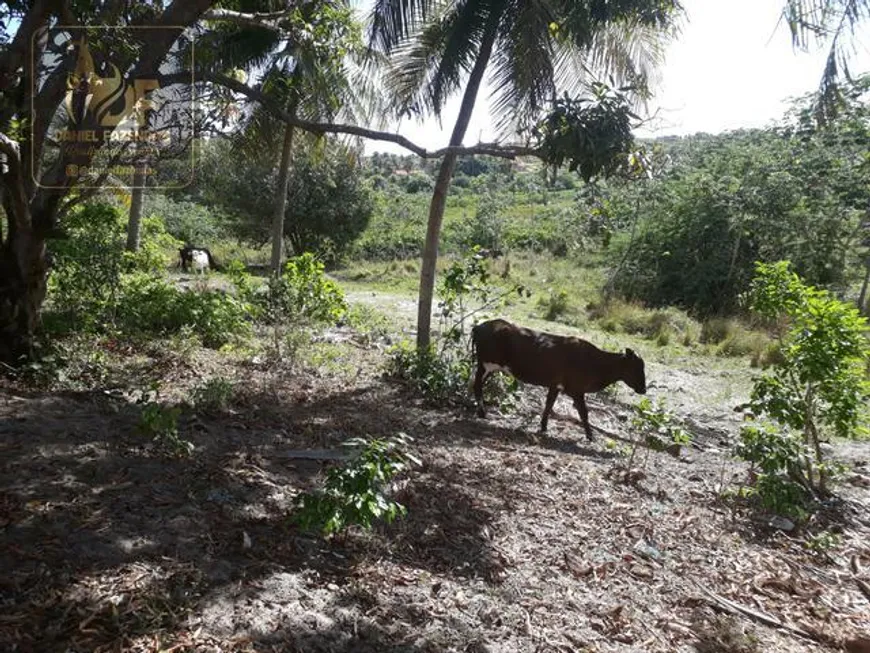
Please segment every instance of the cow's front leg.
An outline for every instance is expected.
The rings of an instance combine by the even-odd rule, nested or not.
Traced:
[[[594,438],[588,419],[588,409],[585,400],[585,395],[581,394],[575,399],[574,403],[575,407],[578,411],[588,440],[592,441]]]
[[[546,433],[549,416],[560,391],[557,386],[554,386],[549,389],[543,414],[540,429],[541,433]]]

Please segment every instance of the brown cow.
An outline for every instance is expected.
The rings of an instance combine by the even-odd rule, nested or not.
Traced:
[[[559,392],[563,391],[572,398],[580,416],[588,439],[593,440],[584,394],[591,392],[598,392],[620,379],[639,394],[646,394],[644,361],[629,348],[623,353],[604,352],[587,341],[578,338],[540,332],[518,326],[499,318],[478,324],[472,330],[472,345],[477,357],[477,369],[474,384],[474,392],[478,407],[478,415],[484,418],[483,383],[488,375],[496,371],[508,372],[523,382],[549,388],[541,423],[541,431],[546,432],[548,419]]]

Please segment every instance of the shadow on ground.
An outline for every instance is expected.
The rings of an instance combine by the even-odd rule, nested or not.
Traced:
[[[170,458],[138,431],[137,407],[101,393],[0,395],[0,526],[2,530],[0,597],[4,606],[0,643],[2,650],[37,651],[85,651],[126,646],[144,637],[174,643],[210,602],[230,601],[204,628],[226,619],[220,637],[242,638],[257,651],[283,645],[285,650],[417,650],[399,626],[389,630],[371,623],[355,630],[323,623],[326,598],[308,622],[274,619],[256,629],[258,607],[240,600],[240,589],[284,574],[332,578],[342,585],[375,557],[430,571],[497,582],[503,566],[498,552],[492,550],[489,529],[498,510],[513,496],[510,479],[432,460],[402,491],[401,499],[409,507],[409,518],[377,532],[330,543],[300,533],[289,523],[296,492],[310,486],[325,462],[286,457],[288,450],[334,446],[351,436],[405,431],[421,442],[453,443],[469,437],[528,444],[527,435],[482,422],[427,423],[422,417],[433,413],[412,409],[394,388],[379,385],[327,394],[311,388],[289,387],[283,395],[248,393],[230,415],[181,416],[180,435],[197,445],[192,458]],[[300,612],[292,595],[276,591],[272,602],[285,602],[287,614]]]

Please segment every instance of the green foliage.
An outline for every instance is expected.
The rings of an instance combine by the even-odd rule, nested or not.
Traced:
[[[265,285],[256,285],[241,263],[233,261],[227,268],[227,273],[236,290],[236,296],[253,320],[270,326],[272,355],[276,361],[285,359],[293,363],[303,346],[310,343],[312,328],[321,325],[336,324],[345,315],[347,308],[343,293],[338,285],[325,275],[323,264],[311,252],[288,260],[281,275],[270,277]]]
[[[150,437],[171,455],[181,457],[190,455],[195,448],[192,443],[180,437],[178,430],[178,422],[181,412],[180,407],[163,405],[160,401],[158,383],[153,383],[148,390],[144,391],[138,403],[141,405],[139,428],[144,435]]]
[[[691,435],[676,422],[672,413],[667,409],[663,398],[659,398],[655,406],[649,398],[643,397],[635,407],[635,414],[631,419],[632,426],[645,436],[648,446],[658,451],[667,450],[674,445],[683,445],[691,443]]]
[[[114,311],[114,301],[124,267],[123,252],[123,225],[120,211],[106,204],[89,204],[72,210],[64,222],[65,238],[51,242],[50,249],[54,256],[54,269],[49,277],[48,294],[51,311],[54,315],[49,317],[48,324],[61,324],[70,330],[93,331],[111,321]]]
[[[471,363],[467,358],[459,359],[451,355],[439,354],[434,344],[425,349],[418,349],[413,342],[405,340],[387,349],[386,373],[388,377],[401,381],[429,401],[435,403],[463,402],[467,400],[469,378],[471,373]]]
[[[586,182],[596,175],[609,176],[624,167],[634,141],[630,123],[638,117],[630,110],[630,101],[622,90],[617,91],[600,82],[592,85],[592,97],[575,99],[566,96],[556,99],[552,110],[532,132],[538,138],[547,163],[557,168],[567,161],[569,171],[577,171]]]
[[[455,343],[459,341],[465,331],[465,322],[468,316],[470,302],[477,302],[483,307],[489,307],[495,298],[495,290],[492,286],[487,260],[478,246],[473,246],[469,254],[461,259],[453,261],[442,274],[439,290],[439,316],[443,341]]]
[[[842,540],[841,536],[830,531],[823,531],[819,533],[808,535],[804,543],[804,547],[814,553],[821,554],[825,554],[834,549],[840,546]]]
[[[271,293],[285,314],[302,316],[316,323],[333,324],[347,311],[344,295],[339,286],[325,275],[324,264],[311,253],[306,253],[287,260],[282,275],[270,284]]]
[[[811,130],[802,121],[776,129],[743,131],[674,141],[668,144],[671,162],[658,178],[644,183],[640,195],[645,209],[633,212],[638,222],[632,237],[619,239],[619,252],[624,258],[613,278],[613,286],[623,297],[640,299],[651,305],[677,305],[702,315],[726,313],[737,309],[737,298],[753,276],[755,261],[791,260],[797,272],[811,284],[829,286],[844,284],[857,233],[856,228],[870,200],[870,188],[866,183],[866,145],[870,138],[867,123],[846,118],[822,131]]]
[[[439,291],[439,336],[428,348],[421,350],[408,341],[401,342],[387,350],[386,375],[406,384],[429,401],[435,403],[467,403],[469,382],[472,370],[467,344],[467,323],[471,316],[498,304],[509,294],[528,293],[523,287],[515,284],[500,292],[492,285],[487,260],[475,246],[467,257],[452,262],[442,275]],[[509,405],[518,388],[516,380],[487,383],[488,402]]]
[[[146,213],[151,216],[159,216],[166,226],[166,230],[175,238],[184,243],[201,246],[208,244],[211,250],[212,245],[227,235],[226,225],[227,219],[218,209],[188,200],[176,199],[171,196],[153,192],[148,194],[146,201]]]
[[[116,318],[118,326],[126,333],[148,334],[166,336],[178,333],[186,327],[194,334],[200,337],[205,347],[216,348],[250,335],[249,315],[243,302],[230,294],[217,289],[195,290],[185,290],[172,285],[162,277],[140,273],[127,276],[120,291]]]
[[[194,389],[192,396],[193,403],[197,409],[209,412],[219,412],[227,409],[235,391],[235,387],[232,381],[221,377],[214,377]]]
[[[332,262],[342,257],[367,226],[375,207],[371,192],[361,179],[358,166],[349,154],[337,147],[326,146],[322,148],[297,148],[293,158],[285,211],[284,234],[296,253],[315,252],[321,259]],[[213,146],[206,154],[207,159],[201,174],[205,201],[218,207],[230,216],[229,228],[237,235],[256,243],[267,242],[270,236],[269,223],[263,216],[272,215],[277,191],[278,175],[275,156],[266,147],[244,157],[245,165],[226,166],[222,163],[231,156],[239,160],[240,155],[224,146]]]
[[[294,520],[303,530],[316,530],[327,536],[338,533],[351,526],[359,526],[365,529],[371,529],[376,521],[381,520],[389,523],[406,514],[407,508],[387,495],[389,484],[398,475],[422,463],[407,450],[413,439],[402,432],[394,437],[385,439],[371,439],[355,438],[343,443],[359,451],[343,466],[331,468],[327,473],[323,487],[317,491],[300,495]]]
[[[754,484],[747,489],[746,495],[758,498],[762,507],[768,510],[802,520],[806,517],[808,503],[811,497],[803,481],[802,461],[809,459],[811,452],[798,434],[777,428],[770,424],[760,423],[746,424],[741,430],[739,441],[735,449],[737,455],[753,465]]]
[[[420,255],[425,233],[425,207],[421,202],[403,195],[398,195],[393,191],[388,194],[382,194],[377,203],[377,208],[368,227],[354,247],[353,255],[368,260],[390,260],[416,257]]]
[[[312,253],[306,253],[288,260],[281,275],[271,277],[265,286],[255,286],[252,278],[246,271],[244,265],[237,261],[231,262],[227,267],[227,273],[236,290],[236,295],[246,306],[256,320],[269,324],[290,323],[295,325],[310,324],[334,324],[342,317],[347,309],[343,292],[337,284],[326,276],[323,263]]]
[[[505,214],[506,203],[504,199],[496,195],[488,194],[479,198],[476,211],[473,217],[456,222],[450,234],[444,234],[458,245],[460,251],[466,251],[473,247],[497,250],[504,245],[505,230],[507,220]]]
[[[539,297],[537,305],[544,319],[550,321],[555,321],[567,314],[570,308],[570,300],[568,292],[562,287],[557,289],[551,289],[548,295]]]
[[[94,203],[75,208],[64,220],[64,238],[52,242],[51,249],[55,258],[54,269],[49,277],[48,294],[50,309],[47,326],[60,325],[70,330],[95,332],[113,327],[122,310],[124,287],[129,279],[144,274],[157,275],[164,269],[168,261],[165,251],[174,249],[179,243],[166,232],[161,219],[152,217],[144,219],[141,226],[141,245],[139,251],[132,253],[124,250],[125,230],[125,218],[118,209],[107,204]]]
[[[819,442],[831,436],[853,438],[867,432],[861,423],[866,419],[870,385],[866,377],[866,367],[870,353],[866,336],[867,324],[855,308],[836,299],[828,293],[804,284],[785,261],[772,264],[757,264],[757,274],[746,296],[747,303],[756,313],[768,319],[788,318],[787,330],[780,336],[780,360],[775,361],[768,372],[754,382],[749,409],[753,418],[769,420],[772,424],[752,422],[743,428],[738,454],[760,470],[756,490],[765,506],[788,510],[791,499],[799,509],[808,492],[825,492],[833,469],[823,458]]]
[[[179,243],[167,233],[160,218],[152,217],[143,220],[140,249],[134,253],[123,250],[125,231],[124,218],[116,208],[103,204],[88,204],[70,213],[64,224],[66,238],[52,244],[55,255],[55,269],[49,278],[49,295],[51,310],[46,320],[47,326],[62,325],[66,328],[86,332],[103,332],[117,330],[129,334],[171,335],[188,326],[209,347],[218,347],[249,332],[244,306],[233,297],[217,290],[185,291],[169,283],[162,275],[168,260],[165,252],[174,251]]]

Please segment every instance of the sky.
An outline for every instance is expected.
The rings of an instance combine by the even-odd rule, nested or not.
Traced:
[[[782,116],[788,106],[788,99],[803,95],[818,88],[827,50],[819,49],[808,54],[793,49],[788,26],[778,23],[785,0],[682,0],[687,14],[681,33],[669,47],[648,110],[657,119],[635,132],[639,136],[685,135],[700,132],[717,133],[738,128],[763,127]],[[446,146],[458,111],[459,98],[455,96],[442,113],[442,126],[433,118],[421,123],[406,121],[392,128],[428,150]],[[488,89],[484,88],[479,96],[464,144],[494,140],[487,100]],[[870,26],[865,25],[852,61],[852,73],[870,71]],[[403,148],[382,142],[366,141],[366,153],[379,151],[408,154]]]

